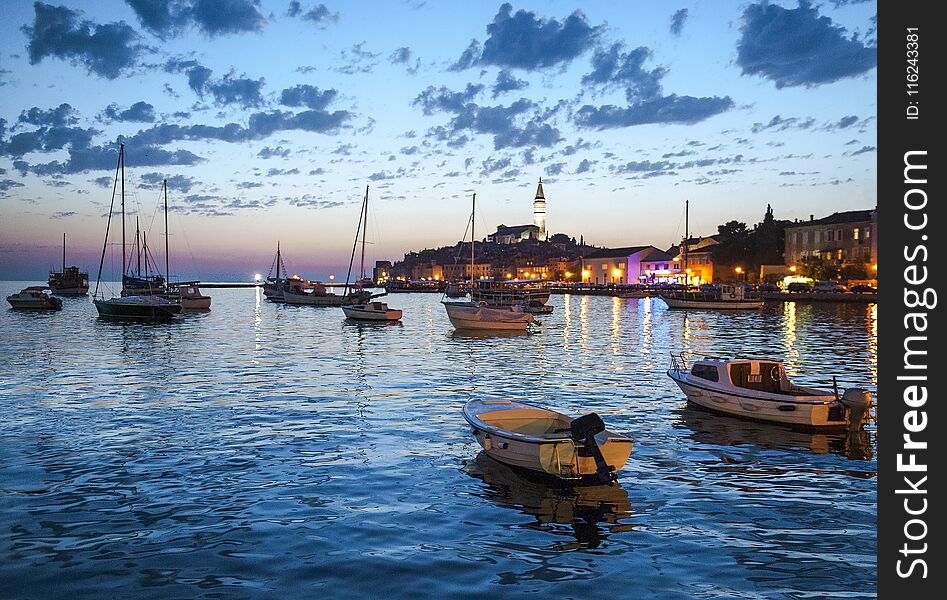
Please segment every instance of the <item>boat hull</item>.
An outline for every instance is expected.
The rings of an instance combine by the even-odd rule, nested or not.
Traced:
[[[670,309],[707,309],[730,310],[756,310],[762,308],[764,304],[764,300],[695,300],[667,297],[662,295],[661,298],[667,305]]]
[[[484,409],[494,407],[498,410],[524,411],[545,413],[571,422],[569,417],[523,403],[508,401],[487,402],[474,400],[465,405],[463,414],[478,442],[488,456],[504,464],[568,481],[597,478],[597,468],[595,459],[571,438],[568,433],[537,435],[525,435],[491,426],[478,416],[485,414]],[[632,451],[632,439],[604,430],[595,435],[595,440],[606,463],[616,472],[625,465]]]
[[[134,302],[116,302],[112,300],[95,300],[94,303],[100,318],[106,320],[152,322],[171,322],[179,319],[183,308],[180,304],[164,303],[155,303],[146,301]],[[126,297],[125,300],[132,297]]]
[[[87,296],[89,291],[88,287],[59,288],[58,288],[50,287],[52,293],[58,296],[68,296],[72,297]]]
[[[302,305],[326,307],[333,306],[342,306],[346,301],[346,297],[333,294],[318,295],[312,294],[300,294],[284,291],[282,294],[282,301],[287,304],[296,305]],[[279,301],[272,298],[275,301]]]
[[[688,381],[678,373],[669,370],[668,375],[674,380],[692,404],[718,413],[761,422],[775,423],[806,430],[841,430],[849,427],[849,422],[844,418],[845,410],[841,412],[843,419],[831,418],[830,407],[834,397],[797,397],[771,398],[769,394],[735,393],[724,390],[715,389],[709,385],[697,385]]]
[[[354,320],[380,322],[397,321],[401,319],[403,315],[403,311],[398,309],[376,310],[369,310],[352,306],[341,306],[342,310],[346,317]]]
[[[521,312],[505,309],[496,309],[483,306],[472,306],[464,304],[453,305],[449,303],[444,303],[449,320],[456,329],[465,330],[489,330],[522,331],[527,329],[533,318],[530,313]]]
[[[6,299],[14,310],[37,311],[60,310],[62,307],[61,301],[58,305],[54,302],[33,299],[25,300],[18,299],[11,296]]]

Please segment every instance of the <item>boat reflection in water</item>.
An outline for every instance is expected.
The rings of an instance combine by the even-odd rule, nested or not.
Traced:
[[[855,431],[809,432],[792,429],[778,424],[760,423],[718,414],[689,403],[677,413],[679,417],[674,428],[689,428],[692,432],[691,439],[702,443],[723,446],[737,446],[751,444],[766,449],[803,450],[818,454],[839,454],[853,460],[872,460],[870,433],[863,429]]]
[[[536,522],[526,527],[559,535],[571,535],[576,541],[554,545],[555,550],[572,550],[599,547],[610,535],[633,530],[633,525],[628,521],[632,514],[627,492],[619,485],[564,485],[525,470],[515,469],[496,461],[481,451],[475,458],[467,462],[463,470],[468,474],[483,481],[487,487],[473,494],[493,501],[502,506],[518,510],[535,518]]]

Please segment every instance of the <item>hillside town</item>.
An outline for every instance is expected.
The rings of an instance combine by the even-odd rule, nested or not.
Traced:
[[[768,204],[760,222],[752,225],[732,220],[717,227],[717,231],[699,235],[690,232],[679,243],[663,249],[645,240],[629,240],[630,244],[617,247],[599,247],[565,233],[547,234],[547,197],[540,178],[533,201],[533,224],[496,226],[496,230],[476,242],[477,263],[469,264],[470,241],[460,242],[452,246],[410,252],[399,261],[377,261],[372,277],[380,284],[447,282],[473,279],[518,280],[540,280],[597,286],[682,284],[692,286],[730,282],[787,286],[793,283],[823,281],[877,285],[877,209],[837,212],[819,218],[811,214],[808,220],[778,220]]]

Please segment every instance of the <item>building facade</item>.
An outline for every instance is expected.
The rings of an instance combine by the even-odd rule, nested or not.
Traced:
[[[671,255],[653,246],[638,246],[598,250],[582,258],[582,282],[596,284],[645,284],[672,281],[676,274],[676,265]]]
[[[843,266],[861,263],[871,265],[877,265],[877,210],[859,210],[836,213],[817,220],[810,216],[810,220],[790,224],[786,226],[784,256],[787,265],[800,265],[805,258],[817,258]]]
[[[714,249],[719,243],[715,236],[690,238],[681,244],[671,247],[667,252],[672,255],[676,270],[677,282],[687,285],[697,285],[714,282],[714,266],[713,253]]]
[[[511,226],[499,225],[495,233],[486,236],[486,241],[498,244],[514,244],[531,239],[542,241],[547,241],[548,237],[546,226],[546,201],[542,182],[540,178],[533,204],[533,224]]]
[[[377,283],[383,283],[388,281],[391,277],[392,264],[391,261],[384,260],[380,261],[376,261],[372,274],[373,281]]]
[[[471,265],[468,263],[456,263],[458,264],[443,265],[442,270],[443,278],[448,281],[452,281],[469,280],[471,276]],[[473,264],[473,276],[475,279],[488,278],[492,276],[492,269],[489,263]]]

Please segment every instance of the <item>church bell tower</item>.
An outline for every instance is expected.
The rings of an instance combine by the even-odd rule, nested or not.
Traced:
[[[533,205],[534,215],[534,224],[539,230],[537,234],[537,239],[543,241],[547,241],[546,218],[546,202],[541,178],[540,177]]]

